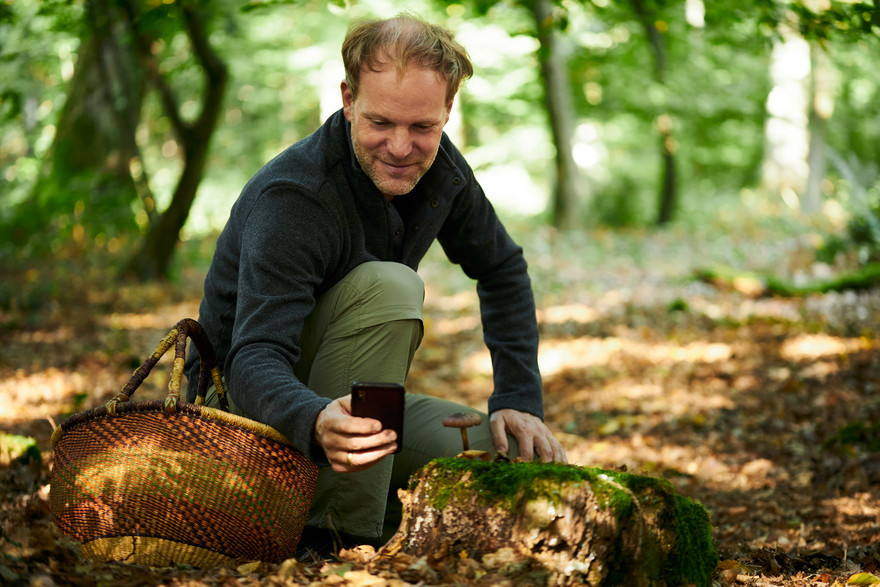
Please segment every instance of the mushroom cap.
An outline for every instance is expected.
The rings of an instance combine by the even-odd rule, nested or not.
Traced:
[[[442,423],[445,427],[458,428],[466,428],[478,425],[482,423],[482,418],[479,414],[473,413],[455,413],[445,418]]]

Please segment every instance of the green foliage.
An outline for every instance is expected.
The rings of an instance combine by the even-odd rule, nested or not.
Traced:
[[[38,466],[42,461],[42,456],[34,438],[3,433],[0,433],[0,465],[8,466],[13,461],[17,460],[23,464],[28,464],[32,462]]]
[[[17,2],[0,4],[0,99],[0,144],[0,254],[9,254],[9,240],[16,228],[11,221],[11,214],[15,207],[26,198],[38,174],[41,159],[49,146],[57,113],[64,102],[64,85],[72,71],[82,10],[77,3],[54,1],[50,2]]]
[[[697,28],[686,23],[680,4],[648,3],[661,30],[666,51],[662,85],[655,77],[649,44],[628,3],[610,4],[596,13],[602,18],[601,34],[587,37],[580,50],[584,89],[580,104],[584,115],[606,121],[606,144],[614,150],[599,185],[613,185],[624,177],[637,184],[644,195],[638,206],[626,205],[642,212],[629,218],[630,223],[653,219],[660,166],[656,124],[659,115],[667,114],[671,120],[681,188],[703,199],[757,182],[763,150],[764,101],[770,86],[766,64],[767,47],[756,39],[755,30],[747,24],[754,14],[741,19],[728,7],[706,4],[706,28]],[[616,130],[630,116],[634,122]],[[724,19],[715,27],[713,18]]]
[[[594,196],[591,200],[588,215],[589,222],[594,225],[614,227],[621,227],[642,225],[646,223],[650,214],[651,206],[648,178],[641,178],[641,181],[631,175],[622,174],[612,178],[608,184],[597,188]]]
[[[848,212],[845,233],[837,235],[832,235],[817,253],[819,259],[828,263],[834,263],[838,256],[855,255],[860,264],[869,264],[880,260],[880,176],[875,165],[862,165],[853,156],[847,163],[835,155],[838,170],[843,177],[833,184],[837,201],[843,205]]]
[[[854,253],[861,263],[871,263],[880,260],[880,243],[873,228],[873,223],[880,219],[880,214],[873,217],[862,215],[853,215],[848,222],[846,234],[842,235],[831,235],[816,252],[817,260],[830,265],[835,263],[838,258],[847,256]]]
[[[740,3],[705,0],[705,27],[691,23],[681,2],[646,0],[644,4],[665,43],[665,66],[661,81],[644,31],[631,2],[554,3],[554,22],[561,27],[579,121],[574,152],[584,181],[584,225],[634,226],[653,220],[660,169],[657,118],[667,114],[673,132],[685,220],[699,209],[714,209],[723,196],[759,185],[764,149],[769,50],[782,25],[793,26],[826,48],[835,72],[834,114],[827,122],[827,143],[844,161],[880,161],[880,119],[875,111],[880,83],[873,74],[877,42],[877,9],[872,2],[831,2],[821,11],[802,2],[760,1]],[[46,192],[36,207],[19,208],[32,192],[54,134],[83,31],[83,2],[20,0],[0,6],[0,259],[31,258],[41,251],[53,254],[70,246],[102,255],[134,246],[155,213],[169,203],[182,163],[169,120],[155,92],[145,96],[137,139],[153,200],[99,197],[87,184],[100,181],[94,168]],[[287,146],[310,133],[338,103],[339,46],[350,19],[390,13],[386,5],[371,1],[353,4],[318,0],[220,0],[198,4],[210,16],[212,41],[229,67],[230,77],[220,126],[212,139],[208,169],[184,235],[200,235],[219,229],[245,181],[264,163]],[[548,192],[554,181],[554,151],[543,106],[534,22],[529,3],[480,0],[466,2],[421,0],[406,7],[453,29],[471,53],[478,71],[457,100],[462,117],[461,131],[451,129],[479,176],[498,177],[500,168],[524,171],[531,185],[487,186],[490,197],[504,203]],[[142,2],[139,28],[157,39],[153,49],[187,117],[194,117],[203,82],[184,37],[178,11],[170,3]],[[831,168],[825,196],[839,201],[852,218],[848,232],[837,244],[848,252],[857,247],[862,262],[877,258],[877,239],[865,210],[877,211],[877,174],[862,163],[862,200],[851,179]],[[15,237],[27,231],[42,231],[40,241],[24,245]]]
[[[870,452],[876,452],[880,451],[880,422],[876,422],[857,421],[848,424],[842,428],[835,434],[826,439],[823,443],[823,448],[827,450],[832,449],[852,450],[853,447],[859,447]]]
[[[689,311],[689,304],[684,300],[680,298],[676,298],[676,299],[669,303],[667,307],[669,313],[675,313],[680,312],[684,313]]]
[[[805,2],[793,2],[790,6],[791,10],[797,17],[797,24],[800,32],[804,37],[826,41],[842,37],[859,38],[863,36],[880,36],[880,6],[875,2],[848,2],[836,0],[829,3],[818,12],[812,4]]]
[[[820,254],[820,259],[830,263],[837,257],[855,254],[860,263],[868,263],[880,260],[880,168],[876,165],[880,158],[880,117],[875,106],[880,95],[880,78],[865,74],[872,68],[877,47],[876,37],[880,35],[880,26],[874,21],[873,36],[860,33],[861,29],[840,22],[824,34],[818,35],[835,72],[836,89],[833,114],[827,121],[827,139],[829,147],[829,169],[826,196],[839,203],[847,213],[846,228],[844,232],[830,239]],[[857,3],[847,8],[834,2],[831,11],[839,9],[867,14],[866,3]],[[880,12],[876,6],[870,16],[876,20],[880,17]]]

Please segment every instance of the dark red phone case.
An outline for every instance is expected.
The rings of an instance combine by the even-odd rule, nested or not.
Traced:
[[[372,418],[380,421],[384,429],[390,429],[395,431],[397,435],[397,449],[394,453],[398,453],[402,450],[403,442],[403,429],[405,402],[405,390],[403,386],[397,383],[365,382],[356,381],[352,385],[352,416]]]

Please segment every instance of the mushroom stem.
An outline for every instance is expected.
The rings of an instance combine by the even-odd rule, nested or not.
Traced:
[[[482,424],[482,418],[479,414],[473,413],[455,413],[445,418],[442,423],[444,427],[456,428],[460,429],[463,448],[465,452],[469,450],[469,444],[466,429],[471,426],[476,426]]]

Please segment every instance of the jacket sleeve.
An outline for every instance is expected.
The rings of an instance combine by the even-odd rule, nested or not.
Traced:
[[[510,237],[464,159],[459,155],[456,164],[462,172],[464,188],[457,195],[451,212],[437,238],[451,261],[460,265],[469,277],[476,280],[484,338],[492,359],[494,390],[489,400],[489,413],[509,407],[543,418],[542,382],[537,362],[538,332],[534,299],[523,251]]]

